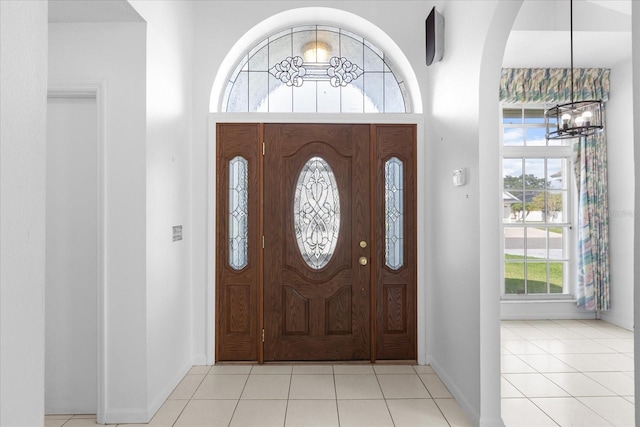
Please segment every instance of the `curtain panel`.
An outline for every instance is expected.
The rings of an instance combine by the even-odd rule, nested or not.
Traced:
[[[608,225],[607,154],[606,135],[604,131],[599,134],[586,138],[580,138],[574,145],[574,168],[577,186],[578,212],[577,242],[578,246],[577,293],[577,306],[589,310],[608,310],[610,306],[609,251]]]
[[[571,102],[571,68],[503,68],[500,83],[500,101],[510,103],[566,103]],[[609,98],[609,81],[610,69],[600,68],[587,68],[585,69],[574,69],[574,101],[578,101],[590,99],[599,99],[606,102]]]

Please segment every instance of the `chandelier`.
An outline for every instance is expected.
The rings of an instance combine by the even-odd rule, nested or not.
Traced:
[[[574,73],[573,50],[573,0],[570,0],[570,30],[571,52],[571,102],[563,104],[559,104],[552,108],[545,110],[546,140],[554,140],[581,137],[586,137],[601,132],[604,128],[602,113],[602,100],[591,100],[575,101],[574,92]]]

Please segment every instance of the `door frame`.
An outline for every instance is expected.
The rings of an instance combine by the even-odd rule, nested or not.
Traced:
[[[216,252],[215,233],[217,220],[216,213],[216,131],[217,123],[289,123],[348,124],[416,124],[416,143],[417,207],[416,211],[417,225],[417,259],[426,261],[417,263],[417,364],[427,364],[427,283],[428,259],[425,255],[427,251],[427,221],[421,220],[427,217],[427,197],[428,189],[426,177],[426,169],[420,166],[426,164],[426,151],[423,114],[361,114],[357,115],[335,114],[273,113],[210,113],[208,119],[207,185],[205,198],[207,202],[206,215],[206,237],[207,246],[206,265],[206,324],[205,328],[207,365],[215,364],[216,316],[215,309]]]
[[[96,179],[96,211],[97,227],[96,231],[97,255],[96,265],[97,269],[97,291],[96,306],[97,326],[96,330],[97,352],[97,373],[96,382],[97,388],[96,417],[98,423],[105,423],[106,394],[105,390],[106,366],[105,316],[106,308],[105,286],[106,282],[106,223],[105,219],[106,199],[105,177],[106,169],[106,109],[107,101],[106,96],[106,81],[82,82],[53,82],[48,85],[47,100],[53,98],[95,98],[97,118],[96,124],[97,130],[96,140],[97,146],[96,166],[97,170]]]

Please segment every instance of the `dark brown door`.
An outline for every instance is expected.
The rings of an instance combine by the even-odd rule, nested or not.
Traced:
[[[216,361],[355,360],[416,360],[416,167],[415,162],[416,126],[409,125],[238,124],[217,125],[216,338]]]
[[[370,307],[371,303],[369,258],[370,220],[369,125],[350,125],[266,124],[265,129],[265,176],[264,199],[265,244],[264,299],[265,335],[264,360],[361,360],[370,358]]]
[[[220,123],[217,127],[217,205],[216,258],[216,361],[254,361],[259,359],[260,336],[259,332],[260,286],[262,276],[260,207],[262,154],[260,148],[261,125],[257,124],[233,123]]]
[[[416,178],[415,153],[416,127],[411,125],[376,125],[374,138],[376,162],[373,171],[375,189],[373,202],[375,246],[376,250],[374,275],[376,308],[375,359],[400,360],[415,360],[417,355],[416,328],[417,322],[416,251]]]

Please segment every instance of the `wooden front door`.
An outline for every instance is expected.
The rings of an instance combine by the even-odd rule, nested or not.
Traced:
[[[370,229],[369,125],[293,125],[269,124],[265,126],[266,164],[264,201],[265,235],[264,305],[265,335],[264,360],[353,360],[370,359],[370,266],[362,264],[369,261]]]
[[[217,124],[217,145],[216,320],[216,361],[235,360],[280,361],[341,360],[416,360],[416,277],[415,200],[416,192],[415,155],[416,131],[414,125],[270,124]]]

